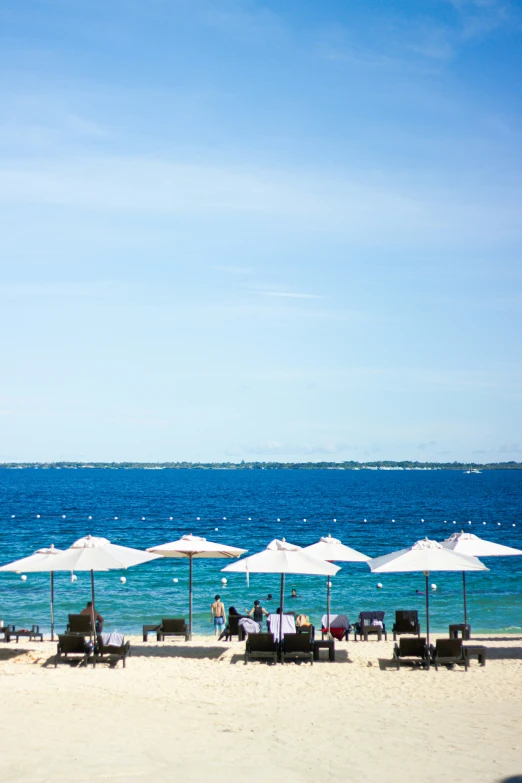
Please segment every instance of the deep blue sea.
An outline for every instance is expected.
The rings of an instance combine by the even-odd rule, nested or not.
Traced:
[[[328,533],[372,557],[405,547],[426,536],[440,541],[461,528],[506,545],[522,548],[522,471],[491,471],[478,475],[452,471],[369,471],[313,470],[301,471],[30,469],[0,469],[0,565],[26,555],[43,546],[68,547],[74,540],[89,533],[138,549],[170,541],[190,533],[257,552],[276,536],[306,547]],[[157,621],[163,616],[188,616],[188,560],[160,559],[143,566],[96,575],[97,607],[106,620],[105,629],[139,633],[142,623]],[[353,622],[361,610],[385,609],[390,626],[396,609],[418,608],[424,623],[424,597],[414,591],[425,588],[422,574],[372,575],[366,564],[344,564],[332,584],[332,611],[346,613]],[[522,628],[522,557],[486,559],[489,572],[468,575],[468,617],[474,631],[520,632]],[[227,605],[244,612],[258,597],[269,610],[277,607],[279,576],[251,575],[249,588],[244,575],[227,574],[227,586],[222,587],[224,560],[195,560],[194,631],[212,633],[208,607],[218,591]],[[1,573],[0,578],[0,619],[22,626],[37,623],[49,630],[49,575],[29,574],[26,583],[17,574]],[[462,622],[461,574],[433,573],[429,580],[438,587],[431,595],[431,629],[445,631],[450,622]],[[90,596],[89,575],[80,573],[74,583],[68,574],[56,573],[56,628],[64,629],[68,613],[80,610]],[[318,624],[325,609],[325,581],[323,577],[287,577],[287,593],[295,586],[300,598],[285,605],[307,614]],[[268,592],[275,594],[273,602],[265,601]]]

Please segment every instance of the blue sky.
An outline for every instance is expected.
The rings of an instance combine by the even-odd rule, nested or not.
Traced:
[[[520,360],[522,285],[522,7],[508,0],[300,1],[164,0],[6,0],[0,10],[0,321],[1,327],[0,460],[94,459],[137,460],[363,459],[522,460],[522,369]]]

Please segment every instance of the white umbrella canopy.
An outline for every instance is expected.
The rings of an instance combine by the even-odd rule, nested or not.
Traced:
[[[148,548],[147,552],[154,553],[154,555],[169,558],[189,558],[189,637],[192,638],[193,573],[193,559],[212,558],[237,558],[248,550],[209,541],[202,537],[187,534],[175,541]]]
[[[282,616],[284,609],[284,584],[285,574],[300,574],[333,576],[338,572],[339,567],[313,556],[300,547],[284,540],[274,539],[264,550],[225,567],[222,571],[227,572],[262,573],[275,573],[281,575],[280,606]]]
[[[344,544],[338,539],[334,538],[330,535],[321,537],[319,541],[307,547],[302,550],[314,556],[331,562],[335,561],[340,562],[367,562],[372,558]],[[330,631],[330,580],[327,578],[327,626],[328,634]]]
[[[426,538],[415,543],[411,547],[384,555],[373,559],[368,562],[370,569],[373,573],[424,572],[426,583],[426,608],[427,640],[429,645],[429,590],[428,580],[429,572],[434,571],[448,572],[455,571],[484,571],[489,569],[476,558],[459,554],[445,548],[438,542]]]
[[[57,570],[84,571],[90,571],[91,579],[92,613],[92,628],[96,627],[95,618],[94,571],[102,571],[124,569],[156,559],[157,555],[150,554],[141,550],[113,544],[105,538],[88,535],[74,542],[71,547],[56,556]]]
[[[459,554],[477,557],[516,556],[522,555],[522,550],[500,544],[483,539],[471,533],[460,531],[462,532],[453,534],[442,542],[443,547]]]
[[[483,539],[471,533],[460,531],[462,532],[453,534],[442,542],[442,546],[451,551],[461,554],[478,557],[521,556],[522,550],[517,549]],[[464,623],[467,623],[466,575],[464,571],[462,572],[463,586]]]
[[[62,553],[62,550],[56,549],[52,543],[49,547],[45,547],[37,550],[31,555],[12,562],[0,567],[0,571],[11,572],[19,572],[24,571],[33,573],[42,572],[50,573],[50,604],[51,626],[51,641],[54,641],[54,571],[61,570],[57,565],[56,556]]]

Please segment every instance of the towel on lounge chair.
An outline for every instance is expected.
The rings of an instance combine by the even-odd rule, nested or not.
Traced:
[[[280,621],[281,615],[277,614],[270,614],[268,618],[268,626],[276,641],[281,641],[280,626]],[[295,619],[293,615],[287,615],[283,615],[282,632],[283,637],[287,633],[296,633]]]
[[[349,620],[346,614],[330,614],[330,628],[337,628],[346,630],[349,626]],[[328,619],[327,614],[322,615],[322,626],[327,629]]]
[[[119,647],[124,644],[124,635],[120,633],[116,632],[103,632],[98,635],[101,636],[103,644],[106,647],[110,646]]]
[[[237,624],[242,627],[246,635],[247,634],[255,634],[260,633],[261,629],[260,625],[256,622],[250,618],[241,618]]]

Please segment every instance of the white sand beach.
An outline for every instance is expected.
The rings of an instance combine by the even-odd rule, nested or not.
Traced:
[[[305,783],[320,780],[366,783],[498,783],[522,772],[522,637],[479,636],[488,649],[488,664],[481,668],[475,660],[466,674],[463,668],[424,671],[388,668],[394,642],[337,643],[337,663],[323,662],[269,666],[262,662],[243,665],[243,642],[218,643],[209,637],[197,637],[190,643],[171,641],[160,644],[130,637],[134,651],[125,668],[78,668],[62,664],[55,670],[52,657],[57,645],[49,643],[0,644],[0,685],[3,708],[0,715],[0,779],[26,783],[105,781],[177,781],[181,783],[238,781],[284,783]]]

